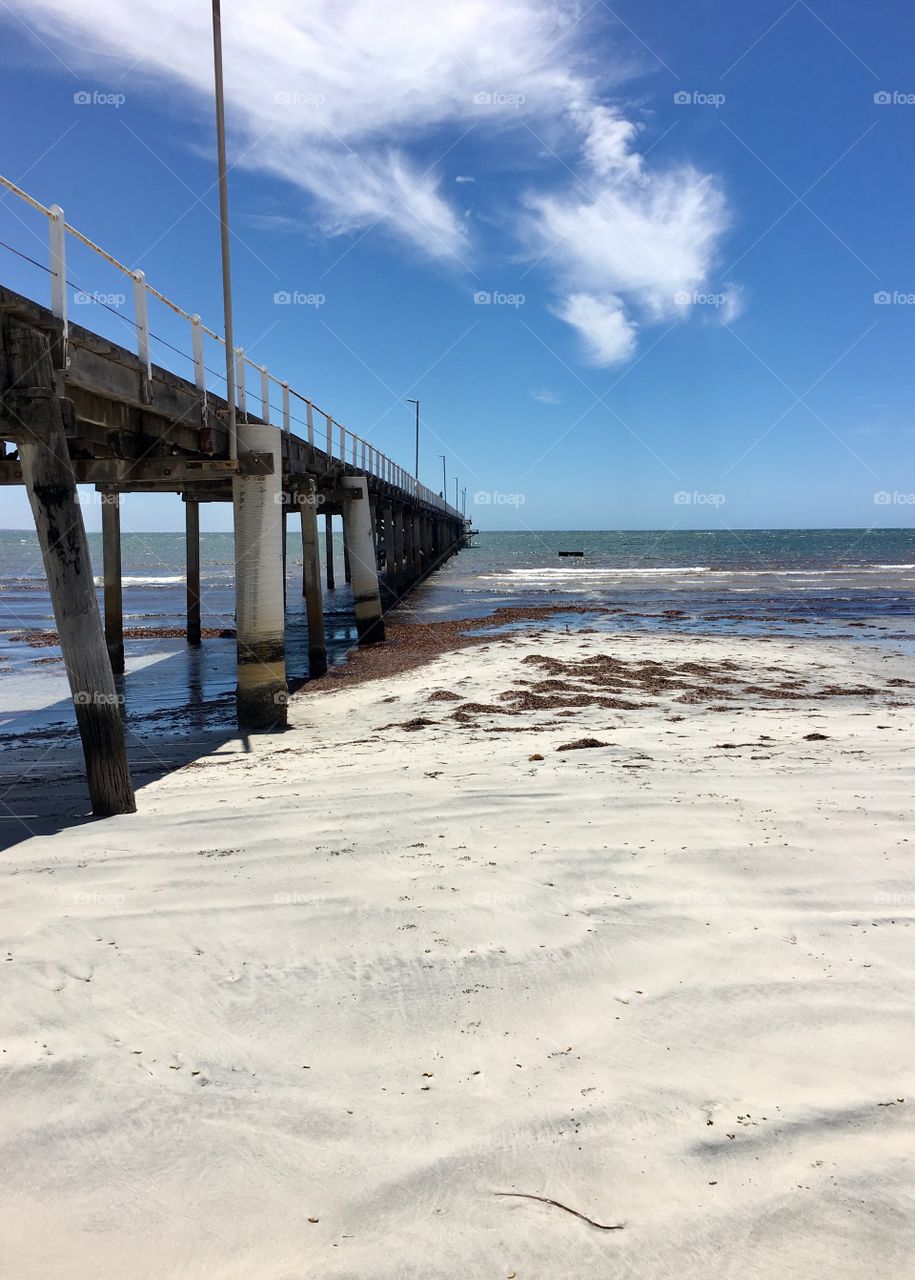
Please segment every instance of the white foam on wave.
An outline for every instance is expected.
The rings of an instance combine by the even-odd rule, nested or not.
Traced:
[[[146,575],[132,576],[124,575],[121,582],[124,587],[137,586],[166,587],[183,583],[187,580],[184,575]],[[94,579],[95,586],[104,586],[104,578],[97,575]]]
[[[508,576],[520,579],[541,579],[549,581],[564,579],[578,580],[615,578],[621,576],[671,575],[710,572],[710,566],[672,566],[648,568],[579,568],[569,566],[561,568],[550,567],[522,569],[515,568],[495,574],[481,575],[485,580],[499,580]]]

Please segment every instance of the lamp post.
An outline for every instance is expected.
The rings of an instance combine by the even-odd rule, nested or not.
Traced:
[[[420,400],[407,398],[407,402],[415,405],[415,469],[414,474],[418,481],[419,473],[419,456],[420,434]]]
[[[455,475],[455,509],[459,509],[458,483],[458,479]]]
[[[233,338],[227,175],[220,0],[212,0],[212,13],[218,173],[219,195],[226,373],[226,395],[228,410],[227,424],[230,460],[237,459],[237,451],[234,368],[235,354]]]
[[[436,455],[441,458],[443,467],[443,480],[442,497],[447,502],[447,490],[446,467],[446,457],[443,453],[442,455]]]

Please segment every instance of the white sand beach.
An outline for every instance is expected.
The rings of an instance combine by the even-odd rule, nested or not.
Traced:
[[[299,1280],[417,1280],[421,1278],[715,1280],[892,1280],[910,1275],[915,1247],[915,915],[911,660],[855,641],[534,632],[447,654],[393,678],[306,692],[292,700],[287,734],[234,743],[138,791],[138,813],[22,841],[1,857],[0,936],[1,1273],[13,1280]],[[526,1196],[551,1198],[613,1231]],[[559,750],[587,738],[606,745]]]

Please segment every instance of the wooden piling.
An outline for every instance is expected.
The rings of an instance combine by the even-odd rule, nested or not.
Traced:
[[[21,468],[35,522],[86,763],[87,777],[93,812],[98,816],[134,812],[136,807],[129,769],[120,706],[97,602],[87,540],[67,443],[61,404],[58,399],[47,334],[0,317],[6,354],[6,382],[0,416],[5,437],[17,441]]]
[[[237,712],[239,726],[247,731],[280,728],[286,724],[288,694],[285,670],[285,630],[283,548],[282,442],[280,433],[271,426],[238,421],[237,426],[239,455],[248,452],[273,456],[273,474],[264,475],[239,474],[233,478],[236,583],[237,685]]]
[[[282,557],[283,604],[285,609],[287,593],[288,524],[286,507],[283,506],[281,519]]]
[[[334,554],[332,515],[326,512],[324,517],[325,525],[325,554],[326,580],[327,590],[335,590]]]
[[[381,503],[375,503],[372,508],[373,514],[373,531],[375,543],[376,555],[376,561],[380,572],[385,561],[383,532],[383,511]]]
[[[404,555],[405,547],[404,522],[404,510],[399,506],[394,508],[393,533],[395,561],[396,566],[394,588],[398,597],[402,595],[407,585],[406,580]]]
[[[421,579],[423,572],[423,559],[421,537],[421,523],[419,514],[415,512],[411,514],[413,564],[411,573],[415,581]]]
[[[348,551],[353,575],[353,594],[357,631],[360,644],[374,643],[384,639],[385,631],[383,620],[372,529],[371,510],[365,476],[346,476],[341,481],[344,494],[344,545]]]
[[[413,523],[411,514],[408,509],[404,509],[401,516],[403,532],[402,578],[403,589],[408,589],[415,582],[415,567],[413,541]]]
[[[386,503],[383,508],[382,536],[385,565],[385,581],[389,597],[396,594],[397,585],[393,522],[393,509],[391,503]]]
[[[185,497],[186,582],[186,637],[188,646],[199,647],[201,643],[200,561],[199,508],[198,500]]]
[[[120,494],[114,487],[99,487],[102,517],[104,623],[106,645],[113,674],[121,674],[124,670],[122,567],[120,524]]]
[[[434,558],[432,553],[431,536],[431,522],[428,516],[422,515],[420,518],[423,558],[423,570],[424,576],[433,570],[434,564]]]
[[[300,507],[303,557],[303,594],[306,600],[309,652],[309,676],[313,679],[325,673],[327,669],[327,656],[324,624],[318,527],[317,522],[317,494],[314,481],[310,479],[306,489],[297,495]]]

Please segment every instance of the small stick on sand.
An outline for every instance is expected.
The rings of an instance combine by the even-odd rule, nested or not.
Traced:
[[[527,1198],[557,1207],[583,1220],[598,1229],[606,1231],[621,1230],[625,1224],[606,1225],[599,1223],[584,1214],[553,1199],[529,1193],[496,1192],[495,1195],[499,1196],[519,1198]]]

